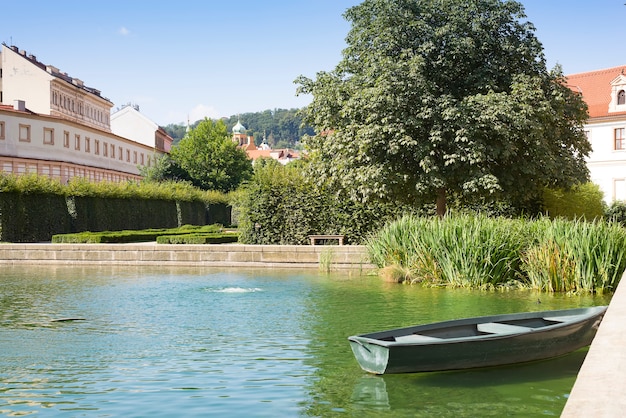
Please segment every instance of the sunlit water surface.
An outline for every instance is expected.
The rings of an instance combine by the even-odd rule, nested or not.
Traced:
[[[325,275],[313,271],[235,270],[114,267],[1,267],[0,284],[0,415],[165,417],[178,416],[349,416],[394,417],[559,416],[587,350],[582,350],[558,359],[516,366],[456,372],[377,376],[368,375],[357,366],[346,339],[349,335],[460,317],[607,304],[608,297],[552,296],[526,292],[489,292],[437,289],[385,284],[377,278],[344,273]]]

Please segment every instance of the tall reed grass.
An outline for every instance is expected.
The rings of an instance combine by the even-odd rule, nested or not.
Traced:
[[[626,266],[626,231],[615,223],[540,219],[536,220],[493,218],[482,215],[453,215],[440,219],[407,216],[387,225],[374,236],[369,239],[367,244],[371,260],[380,267],[387,280],[393,281],[476,288],[521,287],[554,292],[603,292],[615,289]]]

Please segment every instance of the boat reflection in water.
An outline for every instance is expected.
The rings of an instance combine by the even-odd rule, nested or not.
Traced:
[[[472,416],[508,416],[518,414],[522,416],[543,416],[547,410],[560,410],[555,405],[563,406],[569,394],[569,390],[559,389],[555,382],[568,381],[575,378],[588,352],[586,347],[572,353],[553,359],[504,366],[452,371],[405,374],[374,375],[365,373],[354,384],[351,401],[356,411],[375,412],[381,416],[468,416],[466,411],[472,411]],[[520,399],[528,399],[525,404],[519,402]]]

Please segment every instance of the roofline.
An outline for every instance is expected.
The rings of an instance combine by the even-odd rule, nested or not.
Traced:
[[[566,79],[567,78],[575,76],[581,76],[594,74],[606,72],[611,72],[616,71],[622,69],[626,69],[626,65],[621,65],[617,66],[601,69],[569,74],[565,75]]]
[[[75,88],[83,91],[86,93],[105,101],[113,106],[113,102],[109,99],[101,95],[101,91],[83,84],[81,79],[80,81],[81,85],[74,83],[74,80],[80,80],[78,79],[70,76],[65,73],[48,71],[48,67],[52,67],[57,68],[51,65],[48,65],[38,61],[34,55],[27,55],[25,50],[23,54],[22,54],[17,46],[13,45],[9,46],[4,42],[2,42],[2,46],[11,51],[16,55],[21,57],[31,63],[42,71],[58,80],[65,82]]]

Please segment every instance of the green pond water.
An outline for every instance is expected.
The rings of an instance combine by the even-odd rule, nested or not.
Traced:
[[[550,295],[527,292],[487,292],[428,288],[387,284],[375,277],[343,273],[323,274],[312,271],[238,270],[120,267],[1,266],[0,281],[0,415],[103,417],[244,416],[395,417],[560,416],[587,349],[553,360],[514,366],[455,372],[376,376],[363,372],[354,359],[347,341],[349,335],[454,318],[510,312],[544,310],[607,304],[610,297]],[[55,321],[64,318],[81,318],[76,321]]]

